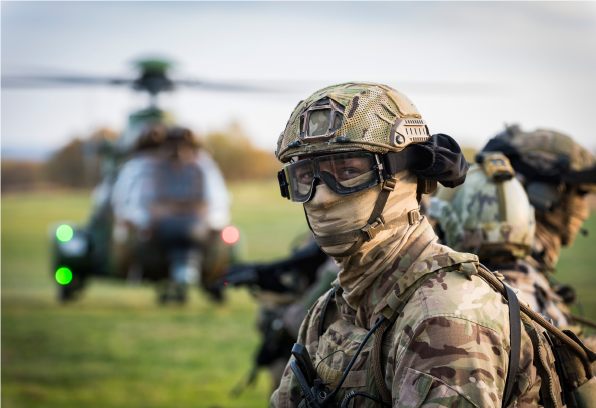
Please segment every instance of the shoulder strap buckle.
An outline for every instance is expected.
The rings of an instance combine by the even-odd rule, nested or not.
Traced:
[[[387,179],[383,181],[382,188],[383,190],[394,191],[396,184],[397,184],[396,179],[392,179]]]
[[[381,215],[380,214],[372,224],[368,224],[360,230],[366,234],[366,241],[370,241],[375,238],[378,233],[385,228],[385,220],[383,216]]]
[[[420,221],[421,217],[420,213],[418,209],[413,209],[415,210],[412,210],[407,213],[408,217],[408,221],[410,225],[412,225]]]

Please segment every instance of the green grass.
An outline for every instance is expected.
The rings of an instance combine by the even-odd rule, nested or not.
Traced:
[[[85,221],[89,210],[89,194],[77,192],[4,195],[2,202],[2,407],[103,407],[261,407],[266,405],[270,394],[270,383],[266,372],[261,373],[257,386],[248,390],[238,399],[230,398],[229,391],[251,366],[251,359],[259,341],[255,325],[256,303],[245,290],[229,291],[225,305],[212,304],[200,291],[193,291],[188,305],[160,307],[155,304],[155,294],[152,286],[128,287],[123,283],[97,279],[92,280],[82,299],[73,304],[63,306],[56,302],[56,285],[49,271],[47,229],[51,223],[61,220]],[[233,222],[241,227],[248,242],[247,260],[264,260],[280,257],[288,253],[291,241],[299,234],[307,231],[301,206],[280,198],[276,183],[251,183],[233,184]],[[596,272],[596,215],[585,226],[594,233],[588,238],[579,236],[572,248],[563,250],[557,280],[575,285],[589,316],[596,319]]]
[[[557,281],[572,285],[576,290],[580,300],[585,310],[586,316],[596,321],[596,213],[592,212],[591,218],[584,223],[584,227],[590,232],[587,238],[579,233],[572,246],[568,248],[563,248],[560,259],[557,265],[557,271],[554,276]],[[577,313],[577,309],[574,308],[573,313]]]
[[[261,407],[267,405],[271,386],[267,372],[261,372],[256,387],[249,389],[238,399],[231,398],[228,393],[250,368],[260,338],[255,326],[257,304],[245,290],[231,290],[224,305],[213,304],[199,291],[192,292],[189,304],[183,307],[156,305],[154,288],[149,285],[128,288],[124,283],[98,279],[92,280],[82,299],[71,305],[60,305],[56,300],[56,285],[49,270],[48,225],[61,220],[85,221],[89,211],[89,192],[4,195],[2,203],[2,407]],[[233,185],[233,222],[241,228],[248,242],[247,260],[264,260],[285,256],[295,236],[307,230],[301,205],[294,205],[280,197],[276,183],[253,183]]]

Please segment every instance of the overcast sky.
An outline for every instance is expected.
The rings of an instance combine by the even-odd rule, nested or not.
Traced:
[[[218,80],[247,81],[275,86],[303,84],[293,93],[263,95],[180,90],[161,99],[163,107],[173,110],[181,123],[200,133],[224,127],[232,120],[240,121],[256,144],[271,151],[295,104],[321,86],[353,80],[384,82],[407,94],[417,106],[433,133],[448,133],[465,146],[480,147],[503,127],[503,123],[519,123],[526,129],[544,127],[566,132],[592,151],[596,150],[595,110],[596,101],[596,3],[475,3],[465,2],[301,3],[79,2],[1,2],[1,53],[2,73],[65,73],[133,76],[130,61],[146,55],[164,55],[177,62],[176,72],[180,77]],[[144,106],[145,98],[126,89],[87,88],[83,89],[2,90],[1,123],[3,156],[8,152],[34,155],[60,146],[75,135],[82,135],[101,125],[122,129],[130,112]]]

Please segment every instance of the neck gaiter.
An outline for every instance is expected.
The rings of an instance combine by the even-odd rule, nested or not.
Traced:
[[[572,244],[583,223],[589,216],[589,208],[583,196],[574,194],[566,200],[564,205],[559,207],[552,211],[542,212],[537,213],[535,240],[533,252],[533,256],[541,265],[541,269],[552,271],[557,264],[562,246],[568,246]]]
[[[363,244],[358,251],[349,256],[334,258],[341,269],[338,276],[339,282],[344,291],[342,295],[351,308],[357,309],[366,289],[372,284],[376,277],[388,268],[419,223],[410,226],[407,222],[395,223],[396,218],[419,207],[416,198],[417,178],[409,169],[395,175],[397,183],[394,191],[390,194],[383,213],[387,227],[372,240]],[[325,236],[363,228],[371,214],[381,189],[381,185],[347,196],[340,196],[331,192],[323,183],[316,187],[314,196],[304,207],[311,227],[317,235]],[[323,248],[326,252],[339,253],[348,249],[352,244],[346,244]]]

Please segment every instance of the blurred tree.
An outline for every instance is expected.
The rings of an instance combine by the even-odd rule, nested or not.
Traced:
[[[2,159],[1,164],[1,191],[4,193],[10,191],[21,191],[31,189],[42,180],[42,168],[43,164],[39,162],[26,161],[22,161]]]
[[[222,171],[226,180],[241,180],[271,178],[275,177],[280,167],[280,165],[276,159],[274,153],[261,150],[252,145],[251,141],[238,123],[234,122],[226,129],[207,134],[203,139],[203,145],[210,152]]]
[[[117,134],[113,131],[109,129],[101,128],[91,134],[90,136],[83,140],[76,138],[55,153],[49,158],[44,167],[44,176],[45,180],[68,187],[75,188],[90,188],[99,183],[101,176],[101,161],[99,157],[106,142],[113,140]]]
[[[85,166],[83,154],[83,144],[80,139],[76,138],[52,155],[46,163],[44,167],[44,175],[47,180],[53,182],[66,186],[74,188],[80,188],[85,187]]]

